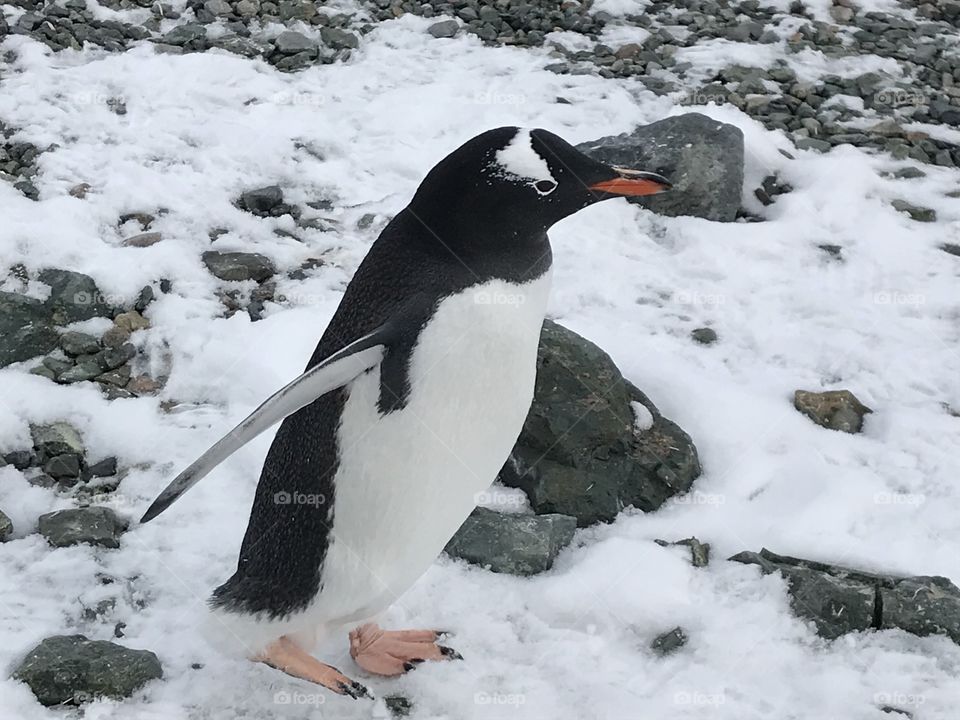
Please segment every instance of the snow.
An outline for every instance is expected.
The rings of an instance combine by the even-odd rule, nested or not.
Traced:
[[[619,200],[592,207],[554,227],[554,289],[549,314],[602,346],[636,385],[696,440],[704,469],[693,492],[648,515],[627,509],[615,523],[581,530],[550,572],[527,579],[503,577],[443,557],[383,618],[387,626],[449,628],[465,662],[426,664],[397,681],[360,677],[341,637],[319,655],[363,680],[380,697],[398,692],[413,698],[415,718],[837,718],[879,720],[883,703],[903,706],[925,719],[951,717],[959,691],[960,648],[941,637],[917,638],[898,631],[863,633],[826,643],[791,613],[783,580],[722,559],[744,549],[760,549],[878,570],[960,578],[960,485],[957,260],[937,248],[960,238],[957,171],[926,166],[927,178],[893,181],[880,175],[906,165],[849,147],[781,156],[790,143],[728,107],[704,111],[744,129],[749,191],[773,168],[796,189],[765,210],[767,222],[722,224],[692,218],[660,218]],[[4,76],[0,115],[28,141],[61,148],[40,156],[40,206],[0,182],[0,253],[5,265],[72,267],[95,277],[105,293],[130,299],[145,283],[171,277],[174,289],[151,305],[142,342],[153,357],[172,356],[171,378],[160,397],[106,402],[91,384],[63,387],[24,373],[31,363],[1,370],[0,448],[29,445],[28,423],[67,419],[80,428],[92,458],[115,454],[129,471],[109,505],[135,519],[176,473],[301,369],[375,233],[352,229],[361,214],[395,214],[435,162],[474,134],[503,125],[547,128],[575,144],[685,111],[629,82],[546,72],[548,52],[486,47],[469,36],[436,43],[424,30],[431,21],[406,17],[377,27],[348,62],[283,76],[265,64],[221,53],[157,56],[145,45],[121,55],[50,52],[20,35],[4,41],[20,58]],[[333,697],[263,666],[218,656],[196,634],[210,590],[231,574],[269,434],[242,449],[155,522],[130,529],[117,552],[80,547],[50,550],[36,533],[36,516],[72,503],[28,482],[10,466],[0,468],[0,506],[16,523],[15,539],[0,546],[0,709],[17,720],[78,716],[76,711],[47,710],[6,673],[42,637],[70,631],[110,640],[115,622],[126,622],[122,644],[157,652],[166,675],[126,702],[98,700],[83,711],[86,719],[386,717],[386,708]],[[217,247],[266,253],[286,272],[310,256],[327,260],[307,281],[278,283],[289,305],[270,304],[264,321],[220,317],[215,281],[198,261],[213,227],[228,228]],[[232,206],[240,190],[278,182],[292,203],[333,195],[342,232],[302,231],[304,243],[274,235],[290,218],[258,219]],[[792,409],[792,392],[796,389],[851,389],[874,410],[860,436],[826,431]],[[149,248],[124,248],[116,223],[121,212],[167,208],[154,225],[165,240]],[[777,48],[708,46],[679,52],[682,61],[768,63]],[[652,540],[695,535],[713,546],[714,561],[705,570],[690,567],[683,548],[660,548]],[[660,659],[647,648],[652,638],[680,624],[691,639],[677,654]],[[889,206],[896,197],[937,209],[937,223],[918,224]],[[80,609],[113,596],[118,606],[103,623],[83,621]],[[523,511],[517,496],[493,487],[482,504]],[[720,341],[706,349],[688,338],[691,328],[716,328]],[[842,244],[845,262],[831,261],[816,245]],[[66,195],[79,181],[94,186],[84,201]],[[109,112],[105,99],[125,98],[127,115]],[[634,5],[607,0],[596,7],[622,13]],[[162,412],[160,400],[178,400],[177,412]],[[809,59],[802,52],[789,60],[796,69]]]

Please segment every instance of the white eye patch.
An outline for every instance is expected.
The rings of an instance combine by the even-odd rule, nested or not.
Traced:
[[[520,129],[510,143],[496,153],[495,160],[503,174],[509,177],[528,182],[541,196],[548,195],[556,189],[558,183],[553,177],[546,161],[533,148],[531,132],[526,129]]]

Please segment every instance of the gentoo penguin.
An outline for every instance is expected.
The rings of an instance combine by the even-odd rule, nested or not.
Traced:
[[[655,194],[671,187],[666,179],[654,173],[607,166],[588,157],[549,131],[502,127],[477,135],[442,160],[427,175],[410,202],[383,230],[355,274],[303,374],[281,389],[176,478],[146,512],[141,522],[148,522],[239,447],[284,418],[263,466],[235,573],[213,592],[210,604],[216,620],[244,643],[250,658],[352,697],[367,695],[366,688],[308,654],[318,638],[348,627],[351,657],[368,673],[391,676],[403,673],[419,661],[456,657],[433,630],[384,631],[369,620],[392,604],[426,571],[475,506],[477,495],[489,487],[511,451],[532,402],[539,336],[547,304],[552,260],[547,231],[554,223],[602,199]]]

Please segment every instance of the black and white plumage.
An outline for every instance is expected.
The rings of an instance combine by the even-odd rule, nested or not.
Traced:
[[[538,343],[550,286],[551,251],[546,230],[557,221],[597,201],[618,195],[650,194],[670,187],[660,175],[613,168],[592,160],[551,132],[504,127],[483,133],[460,147],[430,171],[408,206],[389,223],[363,260],[301,377],[283,389],[176,479],[143,518],[151,519],[232,452],[284,416],[264,464],[235,574],[213,592],[211,605],[220,625],[255,650],[286,634],[309,646],[317,635],[368,618],[385,609],[427,569],[476,504],[476,496],[491,484],[516,440],[532,400]]]

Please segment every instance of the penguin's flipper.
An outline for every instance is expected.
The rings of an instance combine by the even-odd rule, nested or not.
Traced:
[[[379,364],[393,335],[392,326],[389,322],[330,356],[301,375],[270,397],[237,426],[176,477],[161,493],[141,518],[141,523],[145,523],[157,516],[220,463],[244,445],[275,424],[327,393],[343,386],[364,372]]]

